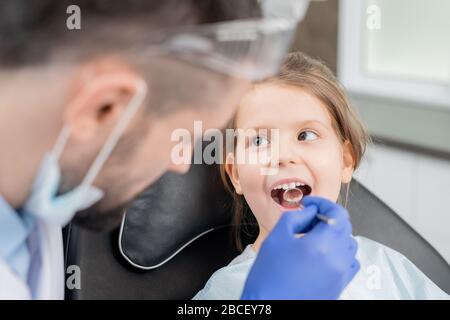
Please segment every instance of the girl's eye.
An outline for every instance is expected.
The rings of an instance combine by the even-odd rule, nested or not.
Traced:
[[[253,146],[258,146],[256,147],[264,146],[268,144],[268,139],[266,137],[262,136],[256,136],[251,139],[251,141]]]
[[[298,140],[301,141],[311,141],[317,139],[317,134],[311,131],[302,131],[298,136]]]

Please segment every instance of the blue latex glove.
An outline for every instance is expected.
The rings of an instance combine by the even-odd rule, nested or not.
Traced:
[[[347,210],[341,206],[324,198],[309,196],[303,199],[304,210],[285,212],[275,227],[262,245],[254,264],[248,276],[241,299],[337,299],[343,290],[361,267],[355,257],[357,250],[357,243],[351,236],[352,228]],[[335,225],[329,225],[314,217],[318,213],[336,220]],[[305,233],[304,237],[298,237],[298,233]]]

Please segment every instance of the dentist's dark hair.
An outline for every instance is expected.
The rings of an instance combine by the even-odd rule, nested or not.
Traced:
[[[320,61],[312,58],[301,52],[293,52],[287,56],[278,74],[255,85],[262,85],[266,83],[302,89],[307,91],[323,102],[327,109],[332,121],[333,128],[342,144],[348,141],[352,153],[354,170],[357,169],[365,152],[366,146],[370,141],[369,136],[359,117],[352,107],[342,87],[330,69]],[[220,174],[225,187],[231,194],[233,198],[233,219],[232,224],[234,228],[233,234],[235,242],[239,250],[244,250],[240,234],[244,233],[251,237],[255,236],[258,226],[255,218],[244,196],[236,193],[232,183],[226,172],[226,154],[220,169]],[[343,184],[340,189],[346,194],[337,200],[346,208],[348,198],[349,184]],[[236,129],[235,117],[226,128]]]
[[[128,37],[129,33],[138,30],[144,30],[148,32],[163,28],[178,27],[257,17],[261,15],[257,0],[122,0],[40,0],[36,1],[24,0],[0,0],[0,66],[8,66],[12,67],[43,62],[51,59],[55,49],[65,48],[65,53],[69,52],[86,50],[85,43],[95,47],[101,47],[107,44],[96,41],[95,36],[100,32],[113,30],[111,42],[113,46],[124,46],[121,42],[114,43],[114,37]],[[79,6],[81,13],[81,30],[68,30],[66,23],[71,11],[67,12],[68,7],[74,5]]]

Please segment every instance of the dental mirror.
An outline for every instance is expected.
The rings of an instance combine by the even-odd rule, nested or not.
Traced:
[[[298,188],[289,188],[291,189],[287,189],[283,194],[283,198],[285,201],[292,202],[298,202],[302,200],[303,196],[303,192]]]
[[[295,202],[299,202],[302,200],[303,196],[303,192],[298,188],[288,188],[283,194],[283,199],[288,202],[294,203]],[[332,225],[336,223],[335,219],[330,218],[325,216],[321,214],[317,214],[316,217],[320,220],[330,225]]]

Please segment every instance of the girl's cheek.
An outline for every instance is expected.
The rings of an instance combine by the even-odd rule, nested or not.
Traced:
[[[317,195],[325,197],[333,201],[336,201],[338,196],[341,185],[342,167],[342,154],[336,146],[330,145],[324,150],[316,150],[319,152],[311,153],[308,161],[309,167],[315,182],[313,193]]]
[[[259,176],[259,170],[256,166],[248,165],[241,165],[238,167],[238,171],[239,181],[241,185],[243,192],[247,193],[251,193],[254,191],[259,189],[258,186],[262,184],[261,179]]]
[[[265,206],[266,196],[264,192],[264,187],[265,177],[260,174],[260,169],[258,166],[250,165],[241,166],[239,173],[241,187],[247,201],[254,211],[258,212],[259,211],[257,207],[260,206]]]

